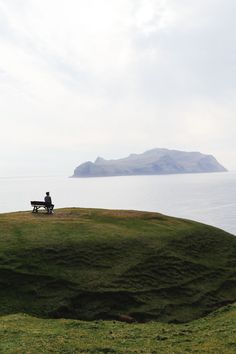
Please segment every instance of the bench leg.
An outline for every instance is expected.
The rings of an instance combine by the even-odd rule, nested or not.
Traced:
[[[39,208],[36,206],[34,206],[33,209],[32,213],[37,213]]]

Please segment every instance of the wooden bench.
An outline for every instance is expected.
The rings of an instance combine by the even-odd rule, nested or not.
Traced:
[[[51,206],[47,207],[44,201],[31,201],[31,205],[33,208],[32,213],[37,213],[40,208],[44,208],[47,212],[51,214],[54,206],[53,203]]]

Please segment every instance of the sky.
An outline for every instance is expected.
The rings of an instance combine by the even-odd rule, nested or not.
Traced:
[[[0,140],[0,176],[23,176],[72,175],[74,168],[83,162],[101,156],[108,159],[125,157],[131,153],[139,153],[158,147],[188,151],[198,151],[213,155],[230,170],[236,169],[236,118],[236,48],[235,44],[236,26],[236,0],[22,0],[0,0],[0,117],[1,121]]]

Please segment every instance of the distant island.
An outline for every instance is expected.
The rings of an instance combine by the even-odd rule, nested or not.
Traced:
[[[144,175],[155,175],[170,174],[191,173],[220,172],[226,172],[227,170],[216,160],[214,156],[203,154],[199,152],[187,152],[162,148],[157,148],[155,149],[149,150],[141,154],[130,154],[127,158],[109,160],[99,157],[93,162],[90,161],[83,163],[76,168],[72,177],[94,177],[117,176]]]

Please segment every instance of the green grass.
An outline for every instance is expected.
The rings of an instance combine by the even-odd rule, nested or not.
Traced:
[[[86,322],[82,321],[61,319],[55,320],[51,319],[45,320],[32,317],[22,314],[12,315],[4,317],[0,317],[0,353],[11,354],[69,353],[112,354],[129,354],[133,353],[140,354],[159,354],[163,353],[176,354],[191,353],[234,354],[236,351],[236,303],[223,308],[206,317],[187,324],[167,324],[151,322],[143,324],[129,324],[113,321],[98,321]]]
[[[226,304],[236,301],[236,238],[221,230],[195,222],[165,216],[161,214],[131,211],[75,209],[59,209],[52,216],[39,213],[34,215],[30,212],[0,214],[0,315],[22,313],[47,318],[65,318],[87,320],[116,319],[121,315],[129,315],[140,322],[153,320],[176,323],[187,322],[201,317]]]

